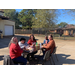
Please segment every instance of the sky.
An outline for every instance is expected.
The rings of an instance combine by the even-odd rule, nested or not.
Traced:
[[[55,24],[58,24],[62,22],[65,22],[69,24],[75,24],[75,19],[71,16],[65,13],[64,15],[63,12],[64,14],[63,10],[65,9],[57,9],[60,11],[58,12],[59,16],[57,18],[57,23]],[[20,12],[22,9],[16,9],[16,11]],[[74,20],[73,21],[73,19],[74,19]]]

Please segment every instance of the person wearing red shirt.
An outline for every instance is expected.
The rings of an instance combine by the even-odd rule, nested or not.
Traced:
[[[30,45],[34,45],[32,44],[36,43],[36,39],[35,39],[34,35],[30,35],[30,38],[27,43]]]
[[[35,46],[36,42],[37,42],[34,36],[35,35],[30,35],[30,37],[27,43],[31,46]],[[36,51],[31,53],[30,52],[27,56],[28,61],[31,55],[31,58],[35,60],[34,55],[35,54],[38,52]]]
[[[13,62],[19,64],[17,63],[21,63],[25,65],[26,65],[27,61],[28,60],[23,57],[20,55],[24,52],[23,51],[18,44],[18,40],[17,37],[12,37],[12,38],[9,44],[9,50],[10,56],[13,61]]]

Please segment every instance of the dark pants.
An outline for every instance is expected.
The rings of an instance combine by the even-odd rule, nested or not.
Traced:
[[[27,61],[28,60],[23,57],[21,55],[20,57],[14,58],[13,61],[15,64],[22,63],[20,64],[26,65]]]
[[[32,59],[35,59],[34,56],[35,53],[36,55],[37,51],[30,53],[27,55],[27,59],[28,61]],[[30,56],[31,56],[31,57],[30,58]]]
[[[47,48],[42,48],[43,56],[45,55],[46,49]]]

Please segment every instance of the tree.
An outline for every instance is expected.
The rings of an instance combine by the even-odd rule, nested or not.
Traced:
[[[32,28],[46,28],[53,27],[55,25],[55,21],[56,13],[55,14],[56,10],[50,9],[38,9],[36,14],[35,17],[32,18],[33,25]]]
[[[18,18],[18,13],[19,15],[18,11],[17,13],[15,9],[3,9],[4,13],[4,16],[9,17],[9,19],[15,21],[15,28],[21,28],[19,26],[21,23],[19,19]]]
[[[27,28],[31,29],[32,27],[32,17],[34,17],[36,12],[35,10],[31,9],[23,9],[19,14],[18,18],[19,18],[22,23],[22,28],[25,29],[26,28],[27,30]]]
[[[58,24],[58,27],[62,28],[66,26],[68,24],[65,22],[60,22],[62,23]]]
[[[65,18],[66,15],[68,15],[70,19],[68,22],[68,23],[75,20],[75,9],[64,9],[62,10]]]

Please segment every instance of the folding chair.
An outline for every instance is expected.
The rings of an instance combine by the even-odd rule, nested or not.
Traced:
[[[52,55],[54,54],[56,56],[57,62],[58,60],[56,53],[56,48],[58,47],[55,47],[52,54],[50,55],[53,61],[53,62],[55,66],[55,63]]]
[[[42,64],[44,65],[44,63],[48,60],[50,60],[50,64],[52,65],[52,63],[50,57],[50,50],[46,51],[45,55],[44,55]]]
[[[3,60],[4,58],[3,65],[14,65],[14,63],[10,57],[9,55],[4,55],[4,56]]]
[[[4,55],[4,56],[3,60],[4,58],[3,65],[22,65],[24,63],[19,63],[13,62],[13,61],[10,57],[9,55]]]

